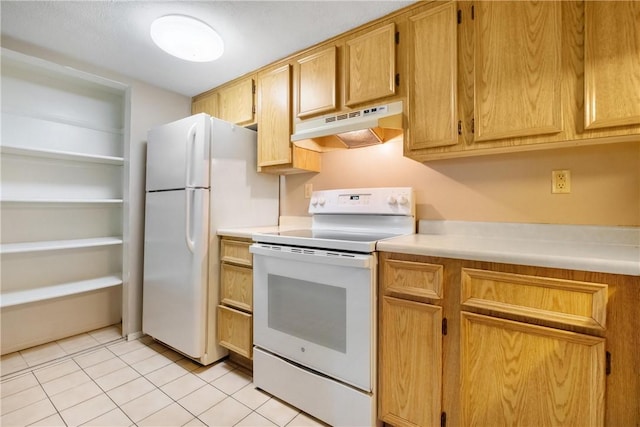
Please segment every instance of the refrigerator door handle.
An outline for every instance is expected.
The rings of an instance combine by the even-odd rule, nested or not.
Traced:
[[[193,156],[194,148],[196,141],[196,137],[197,123],[194,123],[190,128],[187,134],[186,146],[185,167],[185,188],[189,188],[192,183],[192,176]]]
[[[192,210],[191,206],[193,202],[194,198],[194,194],[195,190],[188,188],[187,187],[185,197],[186,210],[185,223],[186,223],[185,238],[188,248],[191,253],[194,253],[195,247],[195,242],[191,235],[192,219]]]

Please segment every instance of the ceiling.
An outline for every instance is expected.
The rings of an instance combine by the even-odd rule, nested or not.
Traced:
[[[120,73],[187,96],[196,95],[297,51],[310,46],[408,5],[415,1],[367,1],[112,1],[16,1],[0,0],[2,37],[42,47],[67,57]],[[182,14],[196,17],[212,26],[222,37],[225,43],[225,53],[219,60],[207,63],[189,63],[170,56],[154,45],[149,34],[150,23],[156,18],[168,14]]]

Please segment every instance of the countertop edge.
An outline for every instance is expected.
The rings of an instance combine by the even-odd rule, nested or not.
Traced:
[[[391,252],[412,255],[431,256],[467,260],[511,264],[585,271],[636,276],[640,276],[640,258],[638,262],[606,259],[594,257],[583,257],[551,256],[541,253],[517,253],[502,251],[483,251],[447,248],[431,246],[419,243],[393,242],[393,238],[385,241],[379,241],[375,250],[383,252]]]

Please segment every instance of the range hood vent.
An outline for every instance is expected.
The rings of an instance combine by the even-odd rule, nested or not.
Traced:
[[[291,137],[291,141],[299,147],[321,152],[339,149],[356,148],[382,143],[401,134],[403,130],[402,107],[402,101],[380,105],[336,115],[329,115],[309,120],[296,124],[294,133]]]

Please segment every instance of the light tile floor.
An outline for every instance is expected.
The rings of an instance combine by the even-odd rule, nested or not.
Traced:
[[[0,362],[2,377],[0,384],[0,425],[4,427],[15,426],[217,426],[325,426],[322,423],[253,386],[250,372],[226,360],[204,368],[147,337],[131,341],[121,340],[119,327],[110,327],[3,356]]]

